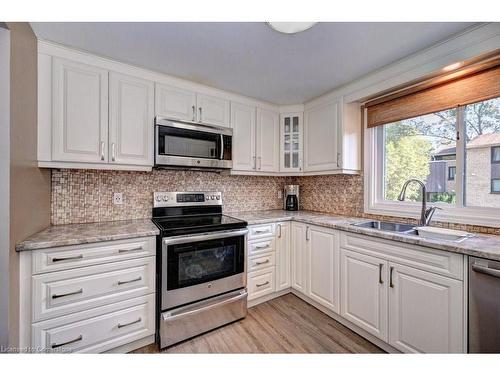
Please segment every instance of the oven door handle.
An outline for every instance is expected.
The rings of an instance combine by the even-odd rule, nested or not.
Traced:
[[[189,306],[176,309],[161,314],[162,321],[170,321],[179,319],[184,318],[187,316],[197,314],[204,311],[213,309],[231,303],[247,298],[248,294],[246,290],[242,290],[233,293],[226,297],[222,299],[219,297],[214,297],[215,300],[219,299],[219,301],[214,301],[210,299],[201,303],[197,304],[192,307]]]
[[[239,236],[248,234],[248,229],[240,229],[242,230],[222,231],[223,232],[208,233],[197,235],[186,235],[175,237],[167,237],[163,239],[163,245],[172,245],[186,243],[205,241],[210,240],[221,239],[225,238]]]

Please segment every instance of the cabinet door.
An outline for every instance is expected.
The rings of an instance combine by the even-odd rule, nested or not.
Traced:
[[[390,271],[389,304],[389,344],[403,352],[426,353],[458,353],[466,351],[463,339],[463,289],[462,282],[457,280],[389,262]]]
[[[58,58],[53,58],[53,118],[52,161],[63,161],[101,163],[107,162],[108,120],[108,71],[103,69]]]
[[[109,161],[113,163],[139,165],[153,165],[153,141],[154,119],[154,106],[153,102],[154,92],[154,86],[153,82],[117,73],[110,72],[110,97],[109,101],[110,113],[109,129],[110,147]]]
[[[304,171],[328,171],[338,169],[338,142],[339,120],[339,103],[335,101],[305,111],[304,132],[305,143],[304,166]]]
[[[201,94],[197,94],[197,108],[198,106],[197,118],[198,122],[202,122],[208,124],[226,127],[230,127],[230,102],[227,100],[211,96]]]
[[[233,102],[231,106],[231,125],[233,129],[233,170],[248,171],[254,171],[256,167],[256,149],[255,145],[256,133],[255,107],[253,107]]]
[[[278,172],[279,168],[279,114],[275,112],[258,108],[257,109],[257,170],[265,172]]]
[[[307,267],[307,295],[312,299],[335,312],[340,313],[339,303],[340,287],[340,266],[339,243],[339,237],[337,233],[324,228],[310,226],[306,232],[307,252],[307,257],[306,261]]]
[[[298,291],[306,294],[306,248],[305,244],[306,226],[305,224],[293,222],[291,226],[291,234],[290,238],[291,244],[291,261],[292,271],[291,275],[292,283],[292,287]]]
[[[279,291],[291,287],[291,272],[290,239],[290,223],[285,222],[283,223],[278,223],[276,237],[277,235],[276,248],[276,291]]]
[[[302,125],[303,117],[302,113],[295,113],[291,114],[282,114],[280,122],[280,172],[298,172],[302,171],[303,139],[303,127]]]
[[[388,265],[386,261],[381,259],[343,249],[341,250],[341,315],[345,318],[381,340],[387,341],[388,331]]]
[[[172,87],[157,83],[155,87],[155,112],[157,116],[167,117],[171,119],[175,119],[185,121],[196,121],[197,112],[196,105],[196,94],[191,91],[178,88]]]

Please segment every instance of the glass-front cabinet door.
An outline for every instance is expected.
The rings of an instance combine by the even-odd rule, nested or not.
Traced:
[[[281,115],[280,144],[280,172],[298,172],[302,171],[303,140],[303,113],[288,113]]]

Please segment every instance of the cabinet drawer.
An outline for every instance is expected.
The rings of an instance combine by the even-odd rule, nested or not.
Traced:
[[[136,259],[102,265],[32,276],[33,294],[33,318],[34,322],[67,314],[151,293],[155,292],[155,257]]]
[[[251,257],[255,255],[260,255],[268,252],[275,251],[275,238],[269,238],[271,239],[266,239],[255,241],[250,241],[248,244],[248,255]]]
[[[61,247],[37,250],[32,252],[33,274],[70,269],[87,266],[155,255],[156,251],[156,237],[144,237],[124,240],[103,242],[91,244]]]
[[[434,249],[425,247],[376,238],[370,236],[341,232],[341,247],[345,249],[351,250],[386,259],[387,260],[424,270],[458,279],[463,281],[463,255]]]
[[[247,286],[248,292],[248,299],[250,300],[261,297],[274,292],[275,290],[275,267],[272,267],[249,273]]]
[[[274,236],[275,232],[275,225],[274,223],[270,223],[268,224],[252,226],[249,227],[249,231],[248,238],[251,239],[256,239],[265,237]]]
[[[250,272],[266,268],[275,265],[275,253],[273,252],[268,254],[252,258],[248,260],[249,267],[248,268],[249,272]]]
[[[84,318],[71,315],[38,323],[32,325],[32,346],[42,348],[56,352],[82,352],[99,353],[140,339],[155,334],[155,302],[154,293],[150,295],[130,300],[125,304],[121,303],[113,305],[119,310],[111,311],[109,307],[95,309],[92,317]]]

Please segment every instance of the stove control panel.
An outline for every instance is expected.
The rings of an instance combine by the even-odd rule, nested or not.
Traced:
[[[222,192],[154,192],[153,199],[154,207],[164,207],[187,206],[199,206],[222,205]]]

